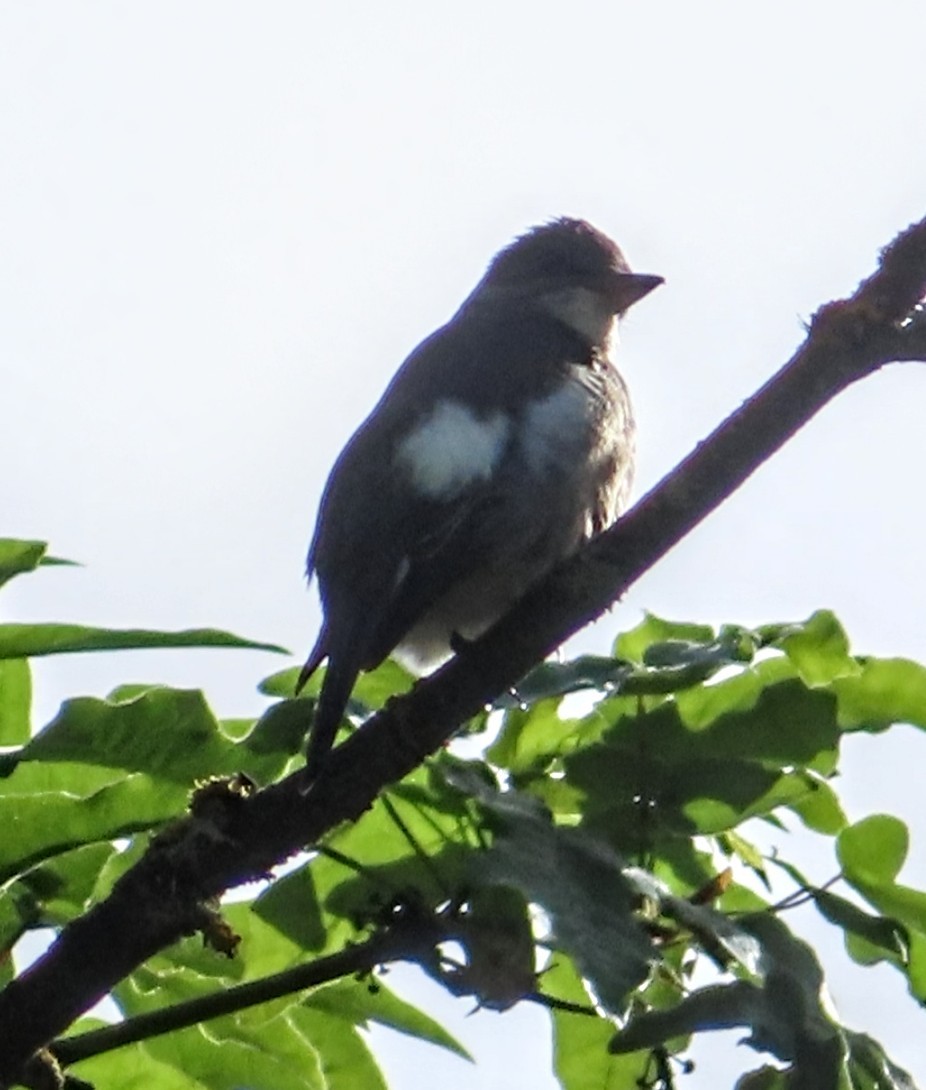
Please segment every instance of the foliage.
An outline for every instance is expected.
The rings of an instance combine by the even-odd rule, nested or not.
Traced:
[[[224,957],[193,937],[161,952],[124,980],[111,996],[126,1019],[234,989],[349,950],[363,938],[405,931],[428,939],[413,958],[447,987],[500,1010],[525,999],[550,1005],[556,1074],[565,1090],[667,1088],[683,1080],[685,1050],[693,1034],[743,1026],[747,1044],[772,1056],[739,1082],[743,1090],[911,1087],[912,1083],[873,1040],[838,1023],[822,1001],[823,973],[813,950],[789,929],[787,908],[807,900],[844,935],[848,954],[863,966],[885,961],[903,976],[914,1000],[926,1003],[926,894],[897,883],[907,850],[907,830],[889,814],[848,825],[834,787],[842,738],[851,731],[880,732],[898,720],[926,727],[926,668],[907,660],[854,657],[837,619],[822,611],[802,623],[714,629],[650,617],[615,643],[613,656],[544,664],[497,708],[482,761],[467,761],[445,752],[387,791],[360,822],[335,829],[318,849],[253,897],[222,907],[223,921],[236,937],[235,957]],[[195,783],[241,772],[263,785],[298,767],[303,716],[291,714],[292,669],[261,684],[272,703],[258,721],[218,722],[201,692],[134,686],[100,699],[75,697],[33,735],[29,656],[177,645],[262,646],[222,633],[111,632],[72,625],[0,625],[0,819],[9,833],[0,844],[0,941],[4,981],[12,975],[12,948],[29,929],[62,927],[103,898],[156,832],[184,810]],[[98,1052],[74,1065],[74,1075],[102,1086],[162,1088],[347,1088],[385,1085],[361,1031],[372,1020],[466,1055],[448,1032],[386,988],[372,961],[366,974],[341,975],[167,1034]],[[811,879],[787,860],[787,842],[796,818],[805,833],[831,838],[833,873]],[[410,680],[389,662],[358,685],[348,716],[357,722]],[[40,542],[0,541],[0,583],[51,562]],[[780,840],[772,858],[748,839],[755,818]],[[87,1018],[73,1027],[72,1045],[100,1024]]]

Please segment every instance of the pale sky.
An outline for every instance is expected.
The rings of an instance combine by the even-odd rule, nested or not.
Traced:
[[[853,290],[895,232],[926,213],[922,2],[644,3],[406,3],[78,2],[0,3],[0,430],[2,535],[42,538],[86,568],[47,570],[3,591],[4,618],[172,628],[213,625],[307,651],[319,618],[301,571],[319,494],[331,462],[409,349],[454,311],[496,250],[528,226],[560,214],[585,216],[620,242],[635,268],[667,279],[624,323],[622,367],[633,392],[640,429],[639,496],[789,357],[817,305]],[[837,611],[859,651],[926,659],[926,588],[922,575],[925,369],[909,364],[889,369],[841,397],[631,592],[624,604],[576,645],[602,650],[646,608],[678,619],[746,623],[801,619],[820,606]],[[202,651],[71,657],[37,664],[37,722],[47,721],[63,698],[140,680],[202,686],[220,715],[257,714],[264,705],[254,684],[284,663],[266,654]],[[443,1090],[521,1086],[550,1090],[543,1013],[462,1016],[471,1004],[440,1004],[478,1060],[475,1069],[428,1046],[377,1033],[379,1054],[396,1090],[417,1086],[422,1069]],[[886,809],[911,823],[914,847],[902,881],[926,887],[926,823],[920,802],[926,737],[905,727],[885,737],[850,739],[840,791],[853,819]],[[895,971],[855,969],[809,909],[789,921],[822,946],[836,1004],[848,1025],[880,1037],[895,1060],[926,1082],[923,1019]],[[688,1090],[721,1087],[760,1057],[707,1046]],[[823,877],[835,871],[828,843],[782,845]]]

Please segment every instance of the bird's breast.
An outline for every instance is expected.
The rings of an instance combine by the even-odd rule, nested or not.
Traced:
[[[542,474],[571,461],[582,458],[589,445],[596,415],[596,401],[587,387],[578,381],[567,379],[551,392],[526,404],[519,430],[520,447],[527,469],[533,473]]]

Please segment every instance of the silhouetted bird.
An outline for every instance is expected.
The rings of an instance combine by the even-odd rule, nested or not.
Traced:
[[[307,776],[315,779],[331,746],[359,671],[376,668],[395,649],[421,666],[447,656],[453,635],[472,639],[491,625],[533,584],[590,537],[608,527],[626,505],[633,474],[635,429],[627,389],[613,362],[618,317],[663,281],[660,277],[634,274],[616,243],[582,220],[563,218],[531,230],[502,250],[453,318],[424,341],[402,365],[375,408],[344,448],[327,481],[307,562],[308,575],[317,574],[325,621],[299,678],[299,689],[324,659],[328,661],[307,749]]]

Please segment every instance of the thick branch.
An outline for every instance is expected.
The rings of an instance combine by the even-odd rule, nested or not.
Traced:
[[[273,866],[341,821],[355,819],[369,806],[384,785],[405,775],[451,736],[460,724],[509,688],[559,644],[610,607],[629,586],[713,510],[838,392],[892,360],[926,359],[922,318],[915,308],[926,293],[926,219],[902,234],[883,254],[880,268],[850,299],[821,308],[806,340],[793,359],[619,522],[541,584],[490,631],[404,697],[395,699],[333,753],[324,776],[303,799],[295,777],[230,804],[221,820],[191,817],[155,841],[145,857],[118,882],[108,900],[68,926],[44,957],[0,993],[0,1082],[12,1083],[27,1057],[54,1037],[150,955],[202,924],[202,902],[241,882],[263,876]]]

